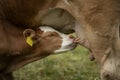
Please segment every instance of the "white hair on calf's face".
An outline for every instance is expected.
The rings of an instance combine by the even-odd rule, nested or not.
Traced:
[[[68,51],[74,48],[70,46],[73,42],[74,41],[70,39],[69,36],[66,35],[66,34],[58,32],[58,31],[50,27],[46,26],[41,26],[38,28],[45,32],[55,32],[59,34],[59,36],[63,37],[62,38],[62,41],[61,48],[59,48],[59,49],[54,51],[54,53],[58,53]]]
[[[50,27],[46,26],[41,26],[38,28],[45,32],[50,31],[51,32],[55,32],[53,31],[57,32],[59,32],[54,29]]]
[[[74,42],[69,38],[70,37],[64,34],[61,34],[61,36],[63,39],[62,45],[60,49],[56,50],[55,53],[58,53],[68,51],[72,49],[72,47],[70,45]]]

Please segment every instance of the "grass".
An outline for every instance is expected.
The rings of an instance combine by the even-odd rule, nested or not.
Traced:
[[[92,63],[89,59],[89,54],[87,50],[81,47],[79,47],[74,50],[63,54],[53,55],[52,55],[48,57],[35,62],[25,66],[22,68],[14,72],[14,74],[15,80],[100,80],[99,77],[99,75],[98,66],[97,66],[95,61],[93,62]]]

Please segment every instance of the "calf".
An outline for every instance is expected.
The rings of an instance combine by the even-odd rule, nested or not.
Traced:
[[[21,29],[14,27],[9,27],[12,29],[6,28],[5,27],[5,31],[2,27],[0,30],[2,35],[0,35],[1,42],[0,43],[0,80],[13,80],[12,73],[12,71],[17,69],[31,62],[38,60],[47,56],[53,53],[59,53],[74,49],[77,45],[78,41],[78,39],[73,38],[75,37],[68,36],[53,29],[53,28],[41,26],[42,27],[40,27],[36,29]]]

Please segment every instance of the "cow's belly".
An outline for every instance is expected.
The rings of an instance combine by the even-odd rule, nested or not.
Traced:
[[[74,27],[74,25],[75,25],[73,16],[71,15],[66,11],[62,9],[54,9],[49,11],[42,17],[41,21],[37,21],[41,23],[41,25],[47,25],[52,27],[62,32],[67,33],[65,32],[69,33],[74,31],[72,31]]]

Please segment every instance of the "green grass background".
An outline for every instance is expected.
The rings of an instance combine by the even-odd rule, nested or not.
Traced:
[[[89,57],[89,53],[85,48],[81,47],[77,47],[75,50],[65,53],[62,54],[52,55],[38,61],[37,61],[25,66],[22,68],[14,72],[14,74],[15,80],[100,80],[99,77],[99,67],[98,67],[96,62],[94,61],[90,61]]]

